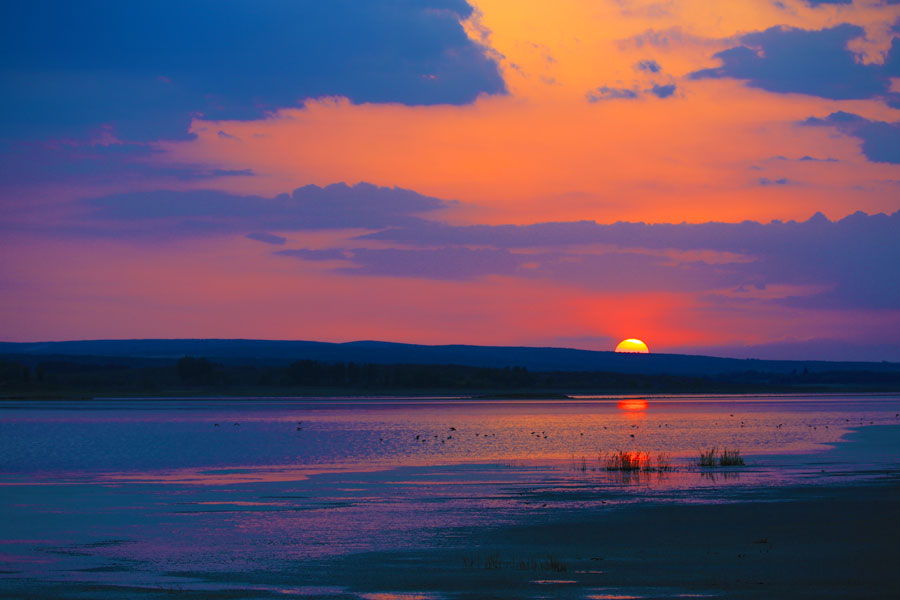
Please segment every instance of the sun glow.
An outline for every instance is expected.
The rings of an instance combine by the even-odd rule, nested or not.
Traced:
[[[642,411],[647,409],[648,405],[647,401],[642,399],[629,399],[619,401],[617,405],[619,409],[629,411]]]
[[[630,338],[622,341],[615,347],[615,352],[620,353],[649,353],[648,347],[642,340]]]

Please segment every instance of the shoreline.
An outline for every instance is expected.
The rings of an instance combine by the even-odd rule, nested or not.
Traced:
[[[594,394],[573,393],[568,395],[559,393],[511,395],[497,394],[450,394],[437,391],[432,393],[348,394],[316,394],[282,395],[249,394],[229,395],[187,394],[164,396],[136,395],[96,396],[88,395],[66,396],[62,394],[42,396],[0,395],[0,402],[23,401],[55,402],[104,401],[179,401],[183,400],[212,401],[222,400],[227,401],[271,400],[298,401],[323,400],[387,400],[436,401],[453,400],[477,402],[569,402],[610,401],[632,399],[663,400],[708,399],[734,399],[751,398],[772,399],[848,397],[859,398],[898,397],[899,391],[811,390],[807,391],[773,392],[749,392],[649,393],[644,394],[631,392]]]
[[[482,593],[499,598],[532,596],[549,585],[560,597],[631,598],[715,597],[720,598],[887,598],[900,589],[900,573],[895,569],[897,537],[900,533],[900,483],[884,481],[827,487],[803,486],[768,491],[768,499],[712,504],[674,504],[650,503],[603,510],[565,512],[536,523],[523,523],[469,534],[468,547],[433,551],[426,555],[388,552],[351,557],[319,565],[327,572],[354,573],[343,583],[358,594],[413,590],[441,597]],[[424,576],[419,569],[402,566],[406,562],[429,565],[433,576]],[[334,583],[334,579],[322,578],[314,583]],[[351,571],[349,564],[363,565]]]

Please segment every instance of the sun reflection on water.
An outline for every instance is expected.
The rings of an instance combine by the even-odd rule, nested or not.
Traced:
[[[643,399],[625,399],[627,400],[622,400],[617,403],[618,408],[622,410],[629,411],[643,411],[648,408],[648,404],[647,400]]]

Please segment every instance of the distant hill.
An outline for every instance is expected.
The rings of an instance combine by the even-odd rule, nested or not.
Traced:
[[[876,362],[788,361],[725,358],[671,354],[629,354],[561,348],[448,345],[433,346],[370,341],[335,343],[295,341],[204,339],[146,339],[142,340],[105,340],[22,343],[0,342],[0,354],[28,357],[97,357],[173,360],[186,356],[203,357],[225,364],[285,365],[297,360],[308,359],[321,361],[390,364],[450,364],[481,367],[524,367],[532,371],[599,371],[634,374],[716,375],[754,371],[776,373],[808,372],[815,373],[843,371],[900,372],[900,363]]]

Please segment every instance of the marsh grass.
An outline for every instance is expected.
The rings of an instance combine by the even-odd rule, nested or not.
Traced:
[[[714,447],[700,452],[699,466],[704,467],[712,467],[716,466],[717,448]]]
[[[463,564],[465,568],[490,570],[501,569],[510,569],[522,571],[547,571],[557,573],[563,573],[568,571],[568,565],[551,554],[544,557],[513,557],[505,559],[497,552],[481,555],[476,554],[463,556]]]
[[[719,460],[719,465],[724,467],[727,466],[744,466],[745,464],[740,452],[740,450],[731,450],[724,448]]]
[[[631,472],[637,471],[650,472],[666,472],[672,470],[670,456],[661,452],[654,457],[650,457],[649,453],[639,451],[629,452],[620,450],[605,456],[601,453],[598,457],[598,461],[602,464],[604,469],[608,471]]]
[[[656,457],[655,471],[664,472],[671,471],[673,468],[671,462],[670,455],[663,453],[659,453]]]
[[[589,470],[588,463],[586,457],[582,455],[580,459],[576,459],[575,455],[573,453],[571,458],[572,464],[572,470],[577,471],[585,472]],[[590,470],[594,470],[593,468]]]
[[[574,471],[579,471],[584,473],[588,471],[596,471],[596,468],[590,465],[586,457],[582,455],[579,459],[576,459],[576,455],[572,454],[571,461],[571,469]]]
[[[498,552],[481,555],[476,554],[463,556],[463,563],[466,568],[475,569],[499,569],[502,565],[502,561]]]
[[[606,471],[635,471],[642,470],[642,467],[648,463],[648,457],[646,453],[640,452],[629,452],[619,450],[607,456],[604,462]]]
[[[699,463],[699,467],[717,467],[744,466],[745,462],[741,456],[741,450],[724,448],[720,454],[715,446],[714,447],[700,452]]]
[[[560,573],[568,571],[568,566],[563,562],[550,555],[545,559],[538,562],[538,570],[550,571]]]

